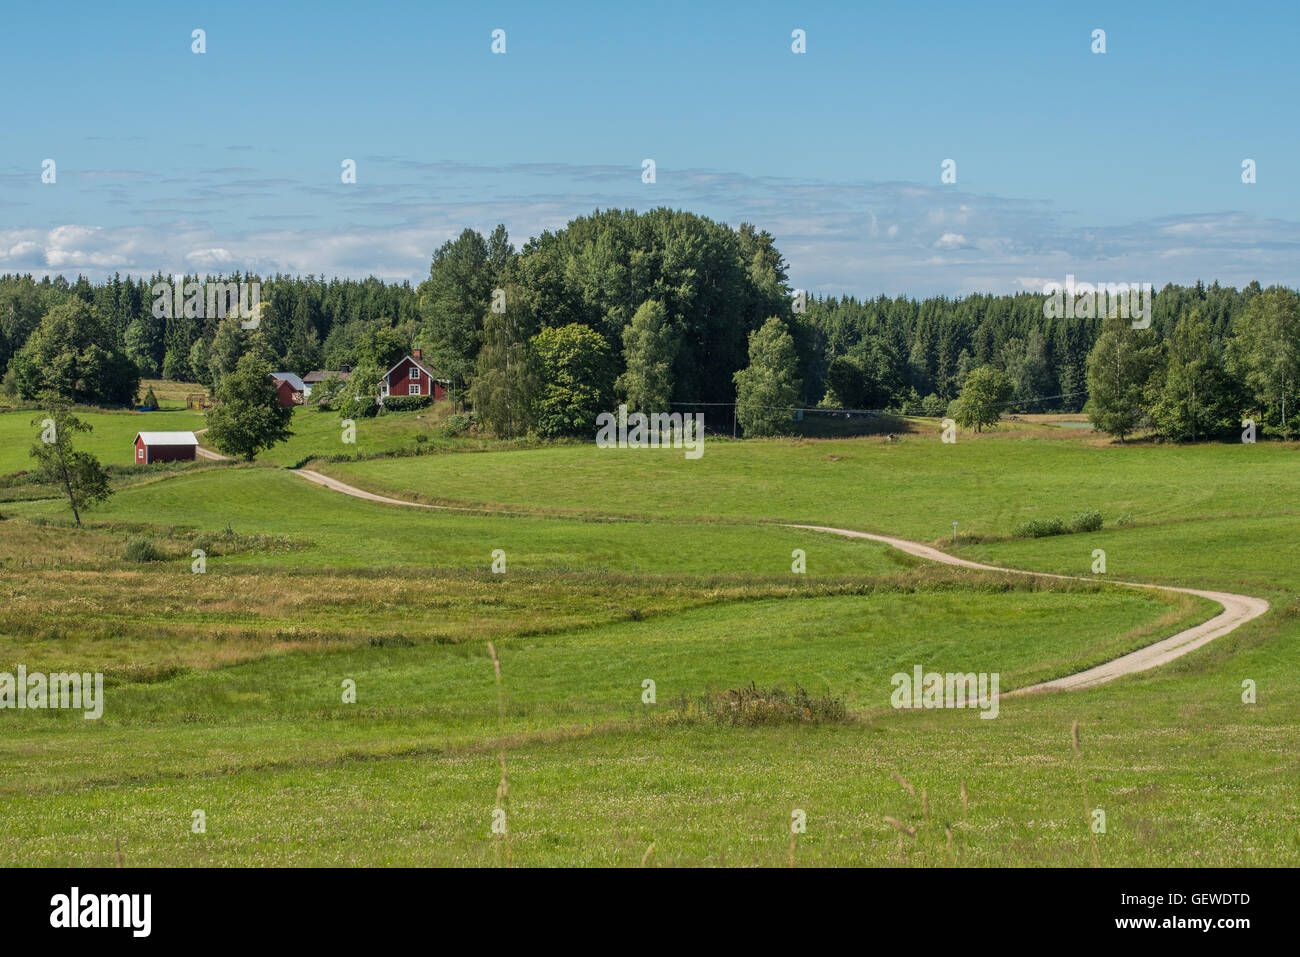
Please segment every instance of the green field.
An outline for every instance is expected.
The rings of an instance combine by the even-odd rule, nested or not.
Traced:
[[[0,528],[0,670],[103,670],[108,685],[102,720],[59,711],[0,711],[0,859],[7,863],[112,865],[119,843],[128,864],[553,864],[1284,865],[1300,861],[1293,797],[1300,783],[1300,664],[1292,445],[1111,446],[1087,434],[1032,425],[942,444],[923,419],[902,439],[709,441],[699,461],[671,451],[598,449],[580,444],[514,450],[437,437],[435,424],[405,413],[358,423],[362,456],[412,447],[423,432],[434,454],[337,462],[338,417],[299,409],[293,438],[257,466],[204,465],[124,486],[77,531],[56,498],[8,502]],[[1270,613],[1170,665],[1085,691],[1005,699],[993,721],[972,710],[894,711],[890,676],[924,669],[1000,673],[1003,692],[1103,662],[1213,615],[1208,601],[1106,584],[1105,578],[1227,589],[1270,599]],[[1089,576],[1094,548],[1106,550],[1108,573],[1096,582],[1059,582],[935,566],[874,543],[783,527],[785,520],[835,525],[943,543],[963,558]],[[391,497],[457,506],[448,512],[364,502],[308,483],[280,468],[315,458],[312,468]],[[1096,508],[1107,521],[1101,531],[1025,541],[1011,536],[1018,522]],[[127,563],[122,548],[136,534],[160,546],[162,562]],[[842,706],[825,714],[790,709],[774,688]],[[738,713],[727,703],[752,684],[767,711]],[[809,827],[791,844],[791,810],[805,810]],[[195,544],[209,552],[205,574],[189,571]],[[494,807],[507,809],[507,835],[491,833]],[[1105,835],[1087,827],[1096,808],[1107,811]],[[190,833],[193,810],[205,810],[207,833]],[[792,550],[806,552],[807,573],[791,572]],[[356,681],[356,704],[341,701],[343,679]],[[1242,703],[1242,680],[1256,682],[1258,701]],[[493,549],[505,551],[506,573],[491,572]],[[641,701],[646,679],[656,683],[656,703]],[[487,641],[501,661],[500,698]],[[498,797],[503,754],[510,788]]]
[[[204,428],[203,414],[193,411],[160,411],[156,412],[100,411],[84,412],[78,409],[77,416],[92,427],[91,431],[77,436],[76,448],[95,454],[104,465],[132,466],[135,460],[133,441],[139,431],[192,431]],[[32,468],[29,449],[39,438],[44,414],[38,410],[0,412],[0,476]]]

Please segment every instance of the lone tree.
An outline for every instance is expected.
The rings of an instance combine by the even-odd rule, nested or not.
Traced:
[[[960,395],[956,401],[953,417],[959,426],[980,432],[984,426],[996,424],[1000,417],[1003,407],[1011,398],[1015,390],[1014,382],[1003,372],[990,366],[982,366],[971,371],[967,376]]]
[[[31,448],[30,454],[36,461],[38,472],[47,482],[62,486],[71,506],[76,524],[80,526],[80,510],[90,504],[106,500],[112,493],[107,474],[95,456],[89,453],[75,451],[70,437],[77,432],[89,432],[93,428],[71,413],[71,403],[52,392],[42,394],[42,401],[48,411],[46,417],[34,419],[32,424],[41,426],[40,440]]]
[[[216,404],[206,417],[209,438],[218,449],[228,454],[253,461],[257,453],[293,435],[289,428],[292,417],[292,408],[280,406],[268,363],[256,353],[247,353],[238,360],[234,370],[222,378],[216,393]]]
[[[798,361],[793,339],[780,318],[772,317],[749,336],[749,366],[735,373],[737,419],[747,436],[770,436],[787,431],[802,388],[801,380],[797,377]]]

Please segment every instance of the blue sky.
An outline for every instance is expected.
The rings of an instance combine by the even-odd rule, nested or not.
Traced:
[[[1295,121],[1300,82],[1295,50],[1300,4],[1149,3],[849,3],[375,3],[186,3],[11,5],[0,31],[0,77],[7,93],[0,140],[0,271],[84,273],[258,270],[419,280],[435,247],[464,228],[506,223],[516,243],[597,207],[682,207],[729,223],[752,222],[772,232],[790,264],[791,284],[823,294],[949,294],[1036,289],[1071,272],[1082,281],[1300,283],[1300,130]],[[357,183],[340,182],[342,160],[356,160]],[[957,183],[940,183],[943,160],[956,160]],[[506,54],[491,53],[491,32],[506,30]],[[190,52],[195,28],[206,30],[207,53]],[[1106,53],[1091,53],[1093,29],[1106,30]],[[641,182],[644,158],[656,160],[657,182]],[[1257,183],[1240,181],[1245,158],[1257,163]],[[790,51],[795,28],[806,31],[807,53]],[[41,163],[55,160],[57,182],[41,183]]]

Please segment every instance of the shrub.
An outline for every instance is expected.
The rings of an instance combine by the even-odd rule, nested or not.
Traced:
[[[461,435],[468,431],[471,427],[472,423],[470,416],[463,414],[453,414],[446,419],[443,424],[441,430],[442,436],[447,438],[454,437]]]
[[[1134,524],[1134,518],[1132,512],[1127,512],[1117,518],[1116,523],[1119,526],[1130,526]]]
[[[1070,530],[1075,533],[1084,532],[1094,532],[1100,530],[1103,525],[1103,518],[1098,510],[1089,510],[1077,514],[1070,523]]]
[[[386,396],[382,408],[386,412],[407,412],[429,407],[434,400],[429,396],[399,396]]]
[[[719,694],[707,694],[695,699],[688,699],[684,693],[677,703],[679,714],[685,718],[707,718],[723,724],[745,726],[780,723],[801,723],[844,722],[848,720],[847,710],[842,700],[827,694],[816,698],[797,685],[792,693],[780,687],[761,689],[752,683],[747,687],[729,689]]]
[[[926,416],[939,417],[943,416],[946,410],[946,405],[943,401],[937,394],[931,393],[922,400],[922,410]]]
[[[1059,517],[1046,519],[1036,519],[1021,524],[1016,527],[1013,533],[1015,537],[1024,538],[1036,538],[1064,534],[1067,530],[1063,521]]]
[[[162,551],[155,546],[151,541],[142,537],[132,537],[128,542],[124,554],[125,560],[133,562],[145,562],[160,561],[165,557]]]

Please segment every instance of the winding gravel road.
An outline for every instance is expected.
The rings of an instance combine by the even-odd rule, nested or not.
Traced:
[[[933,547],[903,539],[825,526],[791,525],[793,527],[877,541],[918,557],[945,564],[976,569],[1064,580],[1101,581],[1128,587],[1186,593],[1209,599],[1219,604],[1224,610],[1214,618],[1108,662],[1077,673],[1006,693],[1002,697],[1047,691],[1080,689],[1105,683],[1119,677],[1164,665],[1232,631],[1269,610],[1269,603],[1264,599],[1230,593],[1171,586],[1108,580],[1007,568],[974,562],[947,554]]]
[[[1073,690],[1096,686],[1124,676],[1164,665],[1232,631],[1269,610],[1269,603],[1264,599],[1230,593],[1163,585],[1117,581],[1007,568],[975,562],[953,556],[927,545],[909,540],[834,527],[796,524],[787,526],[883,543],[909,554],[934,562],[973,569],[1064,580],[1099,581],[1128,587],[1190,594],[1211,600],[1222,607],[1222,612],[1211,619],[1105,663],[1067,676],[1005,693],[1001,697],[1061,690]],[[432,505],[401,500],[368,492],[311,470],[291,469],[293,473],[311,482],[354,497],[386,504],[437,510],[484,511],[479,509]]]

